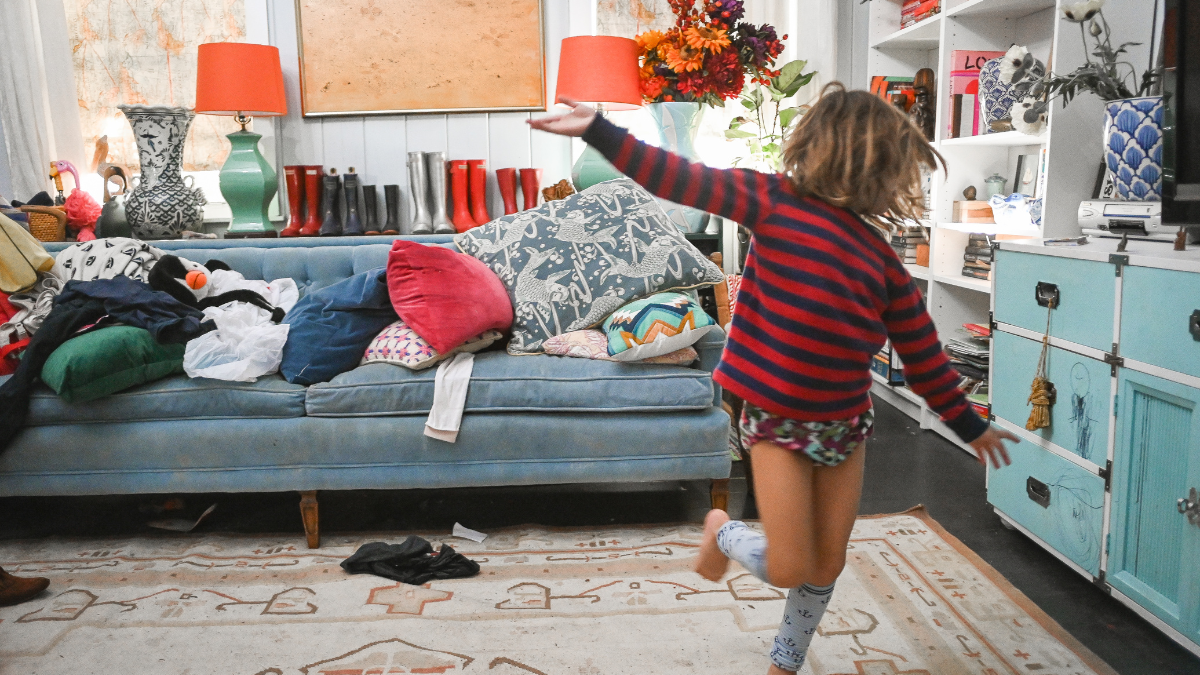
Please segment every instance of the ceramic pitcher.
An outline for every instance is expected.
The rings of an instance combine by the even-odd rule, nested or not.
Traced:
[[[184,230],[202,231],[203,207],[206,201],[202,191],[183,178],[181,171],[184,141],[195,113],[184,108],[162,106],[120,105],[120,109],[131,123],[139,151],[140,175],[125,204],[125,212],[133,237],[143,239],[178,239]]]

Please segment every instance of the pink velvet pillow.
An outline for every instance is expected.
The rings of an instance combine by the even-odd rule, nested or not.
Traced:
[[[415,332],[440,353],[448,353],[472,337],[489,330],[509,331],[513,320],[512,306],[505,286],[487,266],[473,257],[446,248],[397,239],[389,255],[387,269],[387,280],[391,302],[397,314]]]

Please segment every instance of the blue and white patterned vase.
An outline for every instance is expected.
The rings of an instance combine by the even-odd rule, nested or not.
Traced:
[[[139,153],[140,169],[136,184],[126,200],[125,212],[133,237],[144,240],[179,239],[185,230],[203,231],[203,207],[207,202],[201,189],[194,186],[194,178],[182,176],[184,143],[195,113],[185,108],[162,106],[118,105],[132,126]]]
[[[1104,135],[1105,162],[1119,199],[1127,201],[1160,201],[1162,197],[1163,149],[1163,100],[1161,96],[1113,100],[1105,104],[1106,115]]]
[[[1016,100],[1012,85],[1003,81],[1000,75],[1002,57],[987,61],[981,69],[979,77],[979,92],[978,99],[984,119],[982,134],[996,133],[992,127],[992,123],[1001,120],[1010,120]]]

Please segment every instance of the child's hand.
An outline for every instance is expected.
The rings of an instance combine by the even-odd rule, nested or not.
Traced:
[[[536,129],[556,134],[575,137],[581,136],[588,128],[594,120],[596,114],[595,110],[570,98],[562,97],[559,101],[574,108],[568,113],[554,116],[526,120],[528,124]]]
[[[1017,436],[1005,430],[990,426],[987,431],[969,444],[975,451],[980,462],[986,466],[990,460],[995,469],[1001,469],[1001,460],[1005,466],[1012,464],[1003,441],[1007,440],[1016,443],[1021,442]]]

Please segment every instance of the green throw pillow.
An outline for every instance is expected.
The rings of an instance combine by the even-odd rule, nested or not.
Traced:
[[[97,399],[133,386],[183,372],[184,344],[159,344],[147,330],[128,326],[114,326],[99,329],[68,340],[55,350],[44,365],[41,374],[42,381],[68,402],[83,402]]]

